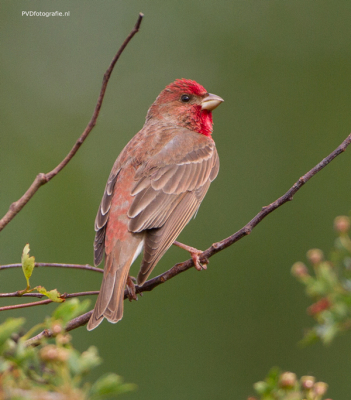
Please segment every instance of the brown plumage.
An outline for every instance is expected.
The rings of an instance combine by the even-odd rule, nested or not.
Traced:
[[[94,329],[105,317],[111,322],[117,322],[123,317],[123,307],[124,291],[131,264],[143,248],[144,252],[141,266],[137,279],[139,286],[144,283],[157,263],[198,209],[212,181],[216,178],[219,168],[219,160],[215,144],[211,136],[212,130],[212,116],[211,111],[223,101],[220,97],[210,94],[200,85],[193,81],[183,79],[175,81],[164,89],[149,109],[144,127],[131,140],[118,157],[109,176],[95,222],[96,235],[94,245],[95,265],[100,264],[105,253],[105,264],[103,280],[93,314],[88,324],[88,330]]]

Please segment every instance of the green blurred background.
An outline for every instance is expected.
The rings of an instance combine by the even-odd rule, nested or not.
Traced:
[[[19,262],[22,249],[29,241],[32,253],[39,262],[92,263],[93,222],[111,166],[126,143],[142,126],[148,108],[162,89],[176,78],[194,79],[226,100],[214,113],[214,135],[221,161],[220,174],[211,187],[197,217],[179,237],[181,241],[202,249],[238,230],[262,208],[281,195],[302,175],[338,146],[351,130],[350,98],[351,88],[351,2],[323,0],[249,1],[111,1],[3,1],[0,12],[1,56],[0,214],[4,215],[12,201],[20,197],[38,172],[49,172],[65,156],[90,119],[107,66],[142,11],[145,15],[141,30],[131,42],[115,68],[97,125],[70,164],[56,177],[39,191],[25,208],[0,234],[0,264]],[[328,395],[334,399],[349,399],[351,363],[351,335],[340,336],[328,349],[319,344],[303,349],[296,347],[305,327],[313,325],[305,310],[309,304],[302,287],[290,274],[290,267],[297,260],[305,260],[305,251],[314,246],[330,251],[333,241],[332,218],[350,211],[350,149],[315,177],[287,204],[266,218],[249,236],[212,258],[207,272],[189,271],[144,296],[139,302],[126,303],[124,320],[115,326],[106,322],[89,334],[84,327],[73,332],[74,344],[81,350],[96,344],[104,361],[96,375],[113,370],[138,386],[138,391],[126,396],[131,399],[245,399],[253,393],[252,384],[263,378],[274,364],[301,375],[312,374],[330,384]],[[102,276],[94,273],[54,269],[37,269],[31,282],[64,292],[98,290]],[[32,325],[43,320],[56,306],[52,305],[1,314],[0,318],[25,315]],[[1,272],[0,293],[23,288],[26,284],[20,270]],[[157,266],[156,275],[189,256],[181,250],[172,247]],[[22,17],[22,11],[70,11],[70,17]],[[137,262],[131,271],[136,274]]]

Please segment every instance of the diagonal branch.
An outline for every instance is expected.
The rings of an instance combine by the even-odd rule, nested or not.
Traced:
[[[242,228],[232,235],[219,242],[213,244],[200,255],[200,262],[205,262],[211,257],[217,253],[225,249],[244,237],[251,233],[252,229],[259,223],[269,214],[287,202],[292,200],[297,191],[309,180],[332,161],[336,157],[346,150],[347,146],[351,144],[351,133],[337,148],[319,163],[299,179],[285,194],[267,206],[264,206],[258,214]],[[171,269],[156,277],[147,281],[142,287],[136,286],[136,293],[141,293],[147,291],[151,291],[156,287],[177,275],[189,269],[194,266],[193,260],[189,259],[172,267]],[[69,331],[84,325],[88,322],[92,314],[92,310],[68,322],[65,329]],[[37,345],[41,338],[46,337],[52,337],[53,333],[47,329],[25,342],[28,345]],[[124,295],[124,299],[128,298],[127,289]]]
[[[0,221],[0,231],[17,215],[39,189],[43,185],[50,181],[54,177],[64,168],[77,152],[95,125],[99,114],[104,97],[107,85],[114,67],[123,51],[133,37],[139,30],[143,16],[141,12],[134,27],[114,57],[103,78],[103,82],[94,112],[87,126],[66,157],[51,171],[47,173],[39,173],[31,185],[22,197],[11,205],[8,211]]]

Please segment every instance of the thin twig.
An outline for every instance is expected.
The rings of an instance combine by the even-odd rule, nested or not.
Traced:
[[[103,273],[103,269],[91,266],[88,264],[83,265],[79,264],[70,264],[50,263],[35,263],[35,267],[48,267],[65,268],[80,269]],[[21,268],[23,264],[19,263],[14,264],[0,265],[0,272],[5,269],[16,268]]]
[[[95,125],[99,114],[104,97],[107,85],[114,67],[121,54],[129,42],[139,30],[143,15],[140,13],[137,21],[134,27],[122,45],[113,59],[109,67],[104,75],[102,85],[95,109],[93,113],[92,117],[87,126],[68,154],[53,170],[46,174],[44,173],[39,173],[31,185],[22,197],[11,205],[8,211],[0,221],[0,231],[17,215],[39,189],[43,185],[50,181],[54,177],[64,168],[73,157],[81,146]]]
[[[0,312],[5,311],[29,307],[40,305],[46,305],[54,301],[47,299],[45,300],[39,301],[8,306],[0,307]],[[18,291],[11,293],[4,293],[0,294],[0,297],[34,297],[41,298],[45,295],[38,293],[28,293],[21,295]],[[94,295],[99,294],[99,291],[84,291],[86,292],[81,292],[66,294],[66,293],[61,295],[61,298],[65,300],[65,299],[83,296]]]
[[[66,332],[70,331],[84,325],[88,322],[93,311],[92,310],[75,318],[68,322],[65,328]],[[54,336],[53,332],[49,329],[44,329],[43,331],[33,337],[29,339],[25,342],[26,346],[36,346],[40,344],[41,339],[46,338],[50,338]]]
[[[52,302],[52,300],[48,299],[40,301],[39,301],[22,304],[6,306],[0,308],[0,311],[6,311],[23,308],[36,306],[48,304]]]
[[[45,296],[44,294],[38,293],[27,293],[21,294],[21,291],[16,291],[14,292],[4,293],[0,293],[0,298],[17,297],[30,297],[41,298]],[[1,307],[0,309],[1,311]]]
[[[337,148],[313,168],[304,175],[282,196],[272,203],[267,206],[263,207],[259,213],[241,229],[227,238],[219,242],[215,243],[200,255],[200,262],[205,262],[212,256],[230,246],[242,238],[248,235],[256,225],[262,221],[266,216],[279,207],[289,201],[293,200],[293,196],[303,185],[339,155],[344,152],[351,142],[351,133]],[[189,259],[172,267],[171,269],[156,277],[147,281],[142,287],[136,286],[136,293],[141,293],[147,291],[151,291],[156,287],[177,275],[189,269],[194,266],[193,260]],[[67,324],[66,329],[68,331],[84,325],[89,321],[92,310],[82,315],[73,319]],[[51,337],[52,333],[48,329],[45,335],[43,332],[29,340],[35,345],[41,337]],[[128,298],[127,289],[124,295],[124,299]]]
[[[26,346],[35,346],[39,345],[41,340],[44,338],[49,338],[53,336],[53,335],[52,331],[48,329],[44,329],[43,331],[31,338],[25,341]]]

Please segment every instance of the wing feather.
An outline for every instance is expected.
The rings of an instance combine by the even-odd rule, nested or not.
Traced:
[[[210,184],[209,180],[205,185],[195,191],[186,193],[182,200],[177,206],[164,225],[160,228],[147,231],[144,246],[144,255],[138,278],[138,284],[142,285],[146,280],[159,260],[172,244],[179,234],[190,220],[199,207],[209,187]]]
[[[137,216],[145,209],[151,204],[156,197],[158,193],[158,192],[153,189],[151,185],[145,189],[137,194],[128,212],[128,217],[133,218]]]
[[[157,228],[161,226],[164,219],[163,215],[169,215],[169,209],[173,209],[181,200],[181,197],[174,195],[169,195],[162,192],[158,192],[157,195],[151,204],[143,210],[140,213],[136,218],[132,218],[129,224],[129,229],[133,232],[140,232],[146,229],[150,229]]]
[[[151,229],[160,228],[168,219],[184,196],[184,193],[192,192],[198,188],[205,186],[211,180],[210,175],[216,176],[216,172],[213,172],[214,166],[214,160],[218,160],[216,148],[213,141],[204,141],[199,144],[191,151],[182,155],[182,158],[173,163],[168,164],[158,168],[154,166],[161,164],[158,159],[152,160],[148,160],[148,167],[142,166],[136,173],[135,177],[138,179],[131,194],[135,195],[133,202],[127,214],[131,219],[129,223],[129,229],[133,232],[140,232],[147,229]],[[143,171],[142,175],[139,171]]]
[[[173,166],[168,166],[160,169],[157,173],[157,179],[152,179],[152,183],[151,184],[154,190],[158,190],[163,189],[164,192],[168,190],[164,190],[165,188],[169,183],[177,174],[178,169],[177,165],[171,165]]]
[[[120,170],[119,168],[115,171],[113,167],[110,175],[106,185],[102,200],[99,207],[95,221],[95,229],[96,233],[94,241],[94,265],[96,266],[100,264],[104,255],[105,245],[105,238],[106,224],[108,220],[109,212],[111,206],[112,196],[114,189]]]
[[[217,177],[219,170],[220,165],[219,162],[219,157],[217,151],[214,154],[213,165],[209,178],[211,182]]]
[[[150,178],[147,176],[145,176],[137,182],[137,183],[133,189],[131,193],[132,197],[133,196],[137,194],[148,187],[149,185],[150,187]]]

